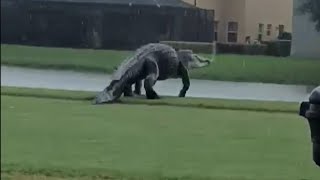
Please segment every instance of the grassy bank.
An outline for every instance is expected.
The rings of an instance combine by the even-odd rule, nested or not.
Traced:
[[[297,113],[299,108],[299,103],[285,102],[262,101],[244,100],[235,100],[217,99],[195,98],[161,97],[163,99],[155,100],[148,100],[144,97],[134,98],[126,98],[122,97],[120,103],[125,104],[138,104],[151,105],[164,106],[187,107],[193,108],[216,109],[241,110],[257,111],[270,112],[276,112]],[[34,97],[56,99],[87,101],[88,105],[91,103],[89,98],[94,97],[95,93],[93,92],[75,91],[53,90],[43,89],[25,88],[5,87],[1,87],[1,95]]]
[[[320,60],[302,59],[280,58],[273,57],[259,56],[231,55],[216,55],[216,63],[206,68],[194,70],[191,73],[191,77],[197,79],[221,80],[228,81],[235,81],[258,82],[272,83],[295,84],[317,85],[320,84],[320,77],[318,74],[320,67]],[[50,48],[10,45],[1,45],[1,64],[4,65],[19,66],[36,68],[67,69],[81,71],[86,71],[112,73],[114,68],[122,62],[124,58],[132,54],[134,52],[125,51],[101,50]],[[210,57],[212,55],[204,55]]]
[[[320,179],[318,168],[313,164],[310,154],[311,150],[308,127],[305,121],[296,114],[204,109],[158,106],[116,104],[111,106],[93,106],[84,101],[78,101],[1,95],[1,175],[13,180],[44,179],[60,180],[73,179],[118,179],[180,179],[197,180],[202,179],[213,180],[265,180]]]

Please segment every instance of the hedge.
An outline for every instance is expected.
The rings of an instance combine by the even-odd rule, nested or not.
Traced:
[[[213,52],[213,48],[214,44],[213,43],[205,42],[194,42],[176,41],[161,41],[161,43],[169,45],[175,48],[176,49],[190,49],[194,51],[196,53],[200,53],[211,54]]]
[[[291,41],[289,40],[276,40],[278,41],[274,41],[266,42],[262,44],[251,44],[229,43],[221,43],[197,42],[193,42],[171,41],[161,41],[161,43],[167,44],[172,46],[177,49],[190,49],[194,51],[196,53],[204,53],[209,54],[213,53],[213,47],[216,47],[216,53],[219,54],[231,54],[254,55],[259,55],[278,56],[285,57],[290,55],[291,47]]]
[[[289,40],[279,40],[275,41],[266,42],[267,44],[266,55],[272,56],[285,57],[290,56],[291,50],[291,41]]]

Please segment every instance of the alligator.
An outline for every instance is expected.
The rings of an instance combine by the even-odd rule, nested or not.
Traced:
[[[211,60],[202,57],[192,52],[194,51],[188,49],[176,50],[172,47],[168,45],[159,43],[149,43],[138,48],[133,55],[124,60],[114,71],[110,84],[100,92],[96,96],[93,101],[93,104],[98,104],[111,103],[117,101],[123,93],[126,96],[133,96],[132,89],[132,85],[135,84],[135,93],[140,94],[141,92],[142,80],[144,80],[144,87],[147,99],[158,99],[160,98],[153,88],[156,82],[166,80],[172,78],[181,78],[183,86],[179,93],[179,97],[184,97],[190,86],[189,71],[191,69],[205,67],[211,64]]]

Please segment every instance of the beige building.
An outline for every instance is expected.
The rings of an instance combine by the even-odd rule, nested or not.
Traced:
[[[245,43],[248,38],[252,42],[259,39],[265,41],[271,40],[277,38],[278,34],[283,31],[290,32],[292,31],[292,16],[293,0],[183,0],[183,1],[204,9],[215,9],[215,19],[216,25],[215,32],[217,42]]]

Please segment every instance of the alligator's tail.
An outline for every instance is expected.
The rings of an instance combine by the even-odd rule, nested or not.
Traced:
[[[116,101],[120,98],[124,91],[125,87],[132,84],[136,82],[136,80],[138,77],[140,72],[143,65],[143,63],[137,63],[139,64],[135,65],[137,67],[134,67],[125,72],[119,79],[113,79],[107,87],[101,92],[97,95],[94,101],[94,104],[99,104],[111,102],[115,102]]]

